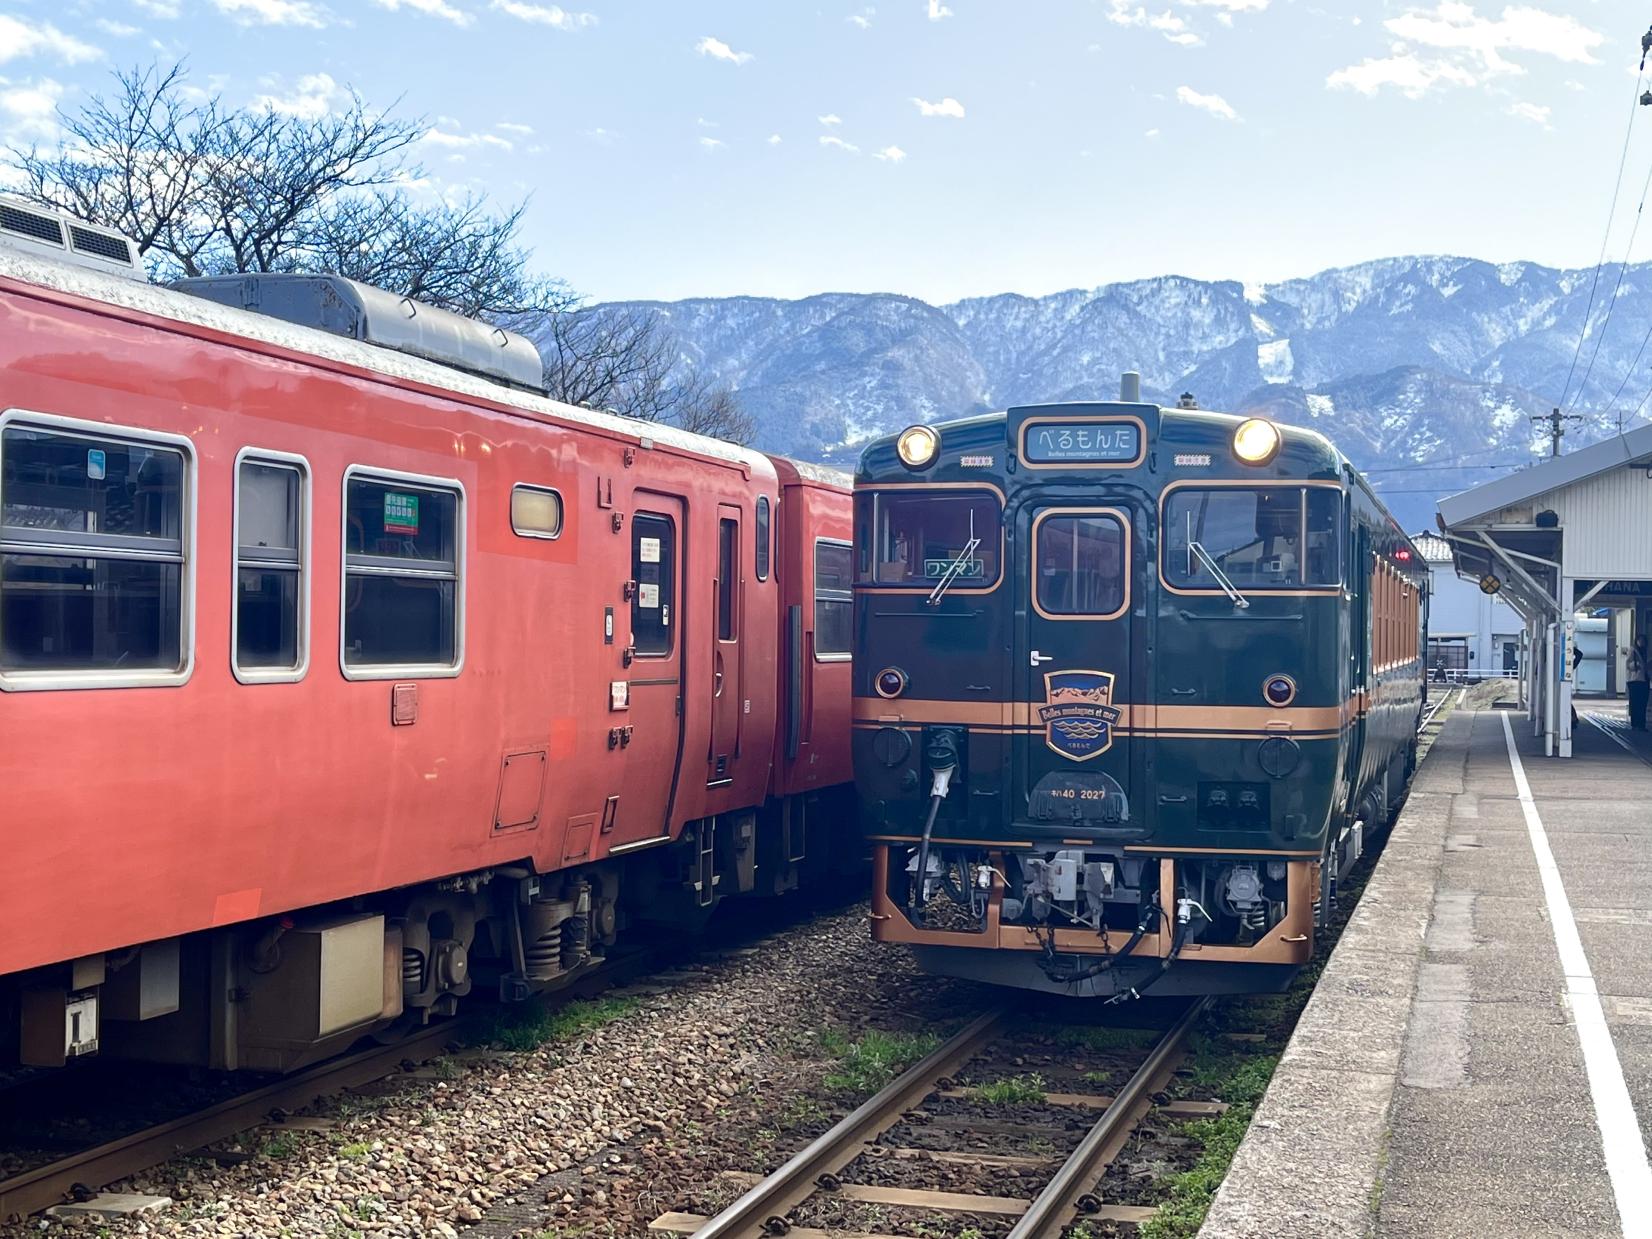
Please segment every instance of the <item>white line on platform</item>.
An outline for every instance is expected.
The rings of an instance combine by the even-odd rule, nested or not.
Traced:
[[[1623,1235],[1628,1239],[1652,1238],[1652,1171],[1638,1121],[1568,898],[1520,758],[1507,712],[1500,712],[1515,784],[1537,864],[1565,980],[1565,993],[1573,1013],[1584,1058],[1589,1086]]]

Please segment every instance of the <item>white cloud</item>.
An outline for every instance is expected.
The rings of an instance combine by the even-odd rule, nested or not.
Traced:
[[[1385,87],[1393,87],[1409,98],[1420,98],[1437,85],[1475,86],[1481,82],[1481,78],[1466,68],[1442,59],[1424,59],[1404,49],[1402,44],[1388,57],[1367,59],[1359,64],[1338,69],[1327,77],[1327,87],[1349,89],[1372,96]]]
[[[101,50],[62,32],[48,23],[35,24],[18,17],[0,14],[0,63],[47,54],[69,65],[101,58]]]
[[[696,126],[703,128],[717,128],[721,126],[717,123],[702,116],[696,117]]]
[[[344,97],[346,93],[331,76],[324,72],[301,77],[292,93],[284,96],[270,94],[255,97],[252,106],[303,120],[315,121],[327,116]]]
[[[965,109],[959,101],[951,97],[946,97],[937,102],[931,102],[918,97],[913,97],[912,101],[924,117],[965,118]]]
[[[1182,3],[1195,7],[1207,7],[1221,10],[1226,14],[1237,13],[1260,12],[1269,8],[1270,0],[1181,0]]]
[[[556,5],[545,6],[512,0],[492,0],[490,8],[527,22],[546,25],[564,31],[577,31],[598,24],[597,16],[588,12],[575,12],[563,9]]]
[[[846,22],[854,25],[860,29],[867,29],[871,26],[873,17],[876,11],[874,7],[867,6],[857,14],[852,14],[845,18]]]
[[[0,133],[10,140],[52,140],[58,136],[57,110],[65,88],[55,80],[47,79],[14,83],[0,77]]]
[[[954,16],[953,11],[939,0],[928,0],[927,7],[928,21],[935,22]]]
[[[1596,63],[1594,52],[1605,38],[1573,17],[1526,5],[1507,5],[1496,18],[1478,14],[1475,5],[1457,0],[1442,0],[1432,9],[1413,7],[1383,23],[1394,40],[1386,57],[1373,57],[1333,72],[1327,79],[1328,87],[1351,89],[1370,95],[1389,87],[1410,98],[1419,98],[1436,87],[1478,87],[1500,77],[1521,76],[1529,71],[1510,54],[1547,55],[1565,63]]]
[[[213,0],[213,4],[219,11],[242,25],[292,26],[316,29],[322,28],[329,24],[329,15],[325,9],[306,0]]]
[[[817,117],[818,122],[823,126],[830,127],[840,125],[842,122],[840,117],[833,112]]]
[[[874,158],[891,163],[898,163],[904,161],[907,157],[907,153],[898,146],[890,145],[874,153]]]
[[[121,38],[130,38],[143,32],[139,28],[125,23],[105,18],[98,18],[95,23],[100,30],[114,37]]]
[[[859,154],[859,148],[834,135],[821,135],[818,140],[820,145],[839,149],[850,154]]]
[[[772,146],[781,144],[783,140],[781,135],[777,133],[772,133],[767,140],[767,144]]]
[[[174,20],[180,16],[181,8],[178,0],[134,0],[136,7],[145,13],[153,17],[164,20]]]
[[[493,133],[480,132],[466,133],[433,129],[424,135],[423,141],[434,146],[455,150],[488,148],[508,152],[514,150],[514,143]]]
[[[1550,128],[1548,122],[1552,110],[1549,106],[1539,105],[1522,101],[1513,103],[1504,110],[1509,115],[1535,123],[1546,129]]]
[[[399,11],[404,8],[443,19],[461,27],[467,27],[474,22],[474,15],[455,8],[444,0],[373,0],[378,6],[391,11]]]
[[[1143,136],[1147,139],[1152,140],[1158,139],[1161,135],[1161,131],[1157,128],[1153,128],[1146,131]]]
[[[707,136],[701,136],[698,140],[700,145],[705,149],[712,150],[723,148],[725,144],[722,140]]]
[[[1218,94],[1204,94],[1184,85],[1177,88],[1176,96],[1179,102],[1206,112],[1211,115],[1223,120],[1237,122],[1240,118],[1233,107]]]
[[[695,49],[699,54],[739,65],[743,65],[753,59],[753,53],[735,51],[729,44],[711,36],[705,36],[695,45]]]
[[[512,122],[499,122],[494,127],[500,130],[521,137],[532,136],[535,131],[530,125]]]
[[[1203,42],[1200,36],[1192,31],[1184,19],[1169,9],[1157,14],[1151,13],[1140,4],[1132,4],[1130,0],[1110,0],[1110,7],[1107,17],[1110,22],[1119,26],[1149,29],[1159,32],[1171,42],[1189,46],[1198,45]]]

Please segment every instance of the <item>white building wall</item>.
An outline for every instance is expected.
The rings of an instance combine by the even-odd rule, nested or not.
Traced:
[[[1563,544],[1564,575],[1575,578],[1590,579],[1652,578],[1652,479],[1645,468],[1621,467],[1538,497],[1531,504],[1532,514],[1551,509],[1559,516],[1564,533]]]
[[[1526,624],[1510,605],[1495,596],[1488,596],[1473,582],[1458,577],[1449,563],[1431,565],[1431,591],[1429,605],[1429,636],[1467,636],[1470,654],[1469,673],[1475,676],[1492,676],[1502,671],[1502,653],[1496,641],[1498,637],[1518,637]]]

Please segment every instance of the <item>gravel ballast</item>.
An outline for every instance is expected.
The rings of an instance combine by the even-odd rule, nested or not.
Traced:
[[[112,1221],[34,1220],[0,1234],[104,1233],[112,1236],[387,1237],[641,1236],[658,1214],[707,1201],[724,1171],[767,1171],[834,1119],[828,1091],[820,1083],[834,1061],[819,1048],[822,1029],[913,1031],[984,1004],[983,990],[918,974],[905,951],[871,943],[864,905],[822,916],[763,941],[613,992],[611,1021],[531,1051],[473,1050],[314,1107],[299,1123],[265,1128],[109,1188],[170,1196],[176,1205],[158,1216]]]

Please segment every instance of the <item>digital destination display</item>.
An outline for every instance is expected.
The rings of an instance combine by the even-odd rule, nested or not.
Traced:
[[[1030,464],[1083,463],[1133,463],[1142,452],[1141,429],[1135,422],[1115,421],[1073,421],[1069,422],[1036,424],[1026,429],[1024,443],[1024,458]]]

